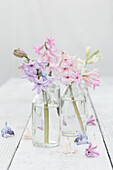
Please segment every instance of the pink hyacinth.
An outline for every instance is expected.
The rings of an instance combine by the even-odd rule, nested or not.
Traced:
[[[96,86],[99,86],[100,82],[101,81],[96,78],[100,78],[99,73],[98,75],[98,70],[96,69],[91,70],[93,71],[86,73],[87,74],[83,75],[83,79],[86,83],[87,86],[92,87],[92,85],[94,90]]]
[[[72,73],[72,71],[70,69],[69,71],[63,72],[60,73],[59,76],[62,83],[62,84],[67,85],[65,84],[71,85],[71,84],[73,80],[71,77]]]
[[[95,123],[95,119],[93,119],[93,115],[91,115],[91,117],[87,120],[85,128],[86,131],[88,125],[95,125],[93,126],[97,125]]]
[[[35,51],[39,56],[43,56],[43,53],[39,52],[44,48],[44,45],[40,45],[38,48],[34,45],[33,44],[33,48]]]
[[[98,146],[92,147],[92,143],[90,141],[89,146],[85,151],[85,155],[88,157],[92,157],[93,158],[100,155],[99,153],[94,151],[97,147]]]
[[[61,81],[64,85],[66,84],[71,85],[71,83],[75,80],[75,76],[71,76],[78,70],[76,70],[77,66],[77,58],[74,56],[70,56],[64,52],[62,52],[60,59],[57,65],[56,64],[56,69],[58,73],[58,75],[57,79]]]
[[[48,36],[44,42],[44,44],[39,46],[38,49],[34,44],[33,48],[40,58],[41,62],[43,60],[45,60],[48,64],[46,68],[50,71],[54,71],[54,69],[55,65],[58,60],[60,56],[61,55],[56,54],[56,50],[57,51],[54,47],[55,45],[54,41],[56,40],[54,39],[50,36],[50,39]]]
[[[76,73],[73,73],[71,77],[71,79],[72,77],[75,83],[77,83],[75,82],[81,83],[82,76],[79,75],[79,70],[76,70]]]
[[[45,43],[49,45],[50,47],[51,49],[53,45],[54,46],[55,46],[55,42],[54,44],[55,39],[54,38],[53,39],[51,35],[49,39],[49,37],[46,37],[46,39]]]

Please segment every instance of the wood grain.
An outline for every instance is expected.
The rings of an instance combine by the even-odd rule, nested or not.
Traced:
[[[113,77],[105,77],[101,79],[101,85],[100,87],[96,89],[96,93],[93,93],[93,90],[91,93],[92,98],[94,107],[95,107],[96,114],[97,114],[100,127],[100,128],[102,132],[104,142],[106,146],[106,148],[110,158],[112,166],[113,166]]]
[[[34,94],[31,89],[32,89],[31,85],[28,81],[20,79],[11,79],[11,80],[1,87],[0,88],[0,131],[4,126],[5,121],[7,121],[9,126],[14,130],[15,134],[15,136],[14,137],[10,137],[6,139],[0,136],[0,170],[5,170],[9,167],[15,153],[21,140],[22,135],[26,126],[28,120],[31,113],[31,102],[34,96]]]
[[[16,153],[11,165],[9,169],[12,170],[33,170],[54,170],[81,170],[110,170],[112,169],[110,161],[103,140],[98,124],[99,123],[95,123],[98,125],[94,126],[89,126],[88,129],[87,133],[89,137],[89,141],[95,146],[96,144],[98,147],[97,151],[100,153],[100,156],[96,158],[87,158],[85,155],[85,150],[88,146],[89,145],[84,145],[78,146],[73,142],[74,138],[71,137],[70,139],[72,143],[73,148],[77,149],[77,154],[65,154],[57,152],[60,148],[64,146],[64,141],[65,143],[66,138],[61,136],[61,146],[58,148],[47,149],[43,148],[37,148],[32,145],[32,141],[30,140],[26,140],[23,138]],[[90,114],[94,114],[94,112],[90,104],[88,107]],[[29,129],[31,129],[31,119],[28,126]],[[97,110],[97,116],[100,114]],[[106,119],[106,116],[103,118]]]

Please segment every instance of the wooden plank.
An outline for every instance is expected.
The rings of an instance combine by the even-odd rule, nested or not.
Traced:
[[[98,118],[101,130],[103,135],[103,139],[105,143],[107,151],[108,151],[109,156],[111,160],[112,165],[113,167],[113,77],[103,77],[101,80],[101,85],[100,87],[96,89],[96,92],[92,93],[93,105],[94,105],[96,109],[96,113],[98,114]]]
[[[31,82],[30,84],[27,80],[17,79],[10,79],[6,84],[1,87],[0,88],[0,131],[4,126],[5,121],[7,121],[9,126],[14,130],[15,134],[15,136],[14,137],[10,137],[6,139],[0,136],[0,170],[6,170],[9,166],[13,157],[14,153],[15,153],[20,141],[25,127],[30,115],[31,111],[31,103],[34,96],[34,94],[31,89]]]
[[[98,126],[92,126],[88,127],[88,129],[87,133],[89,137],[89,141],[91,141],[93,145],[97,145],[100,156],[96,158],[87,158],[85,155],[85,150],[88,146],[89,145],[84,145],[78,146],[73,142],[74,138],[71,137],[70,139],[72,143],[72,147],[76,149],[78,153],[74,154],[68,154],[58,153],[57,150],[63,146],[66,139],[66,138],[61,136],[61,146],[57,148],[46,149],[44,148],[36,148],[32,145],[32,141],[30,140],[26,140],[23,138],[17,151],[11,165],[9,170],[26,170],[24,169],[31,170],[31,169],[35,170],[39,169],[40,170],[52,170],[50,169],[59,170],[69,170],[67,169],[73,170],[77,169],[78,170],[110,170],[112,169],[108,155],[99,129],[98,124],[96,125]],[[89,107],[89,112],[93,115],[93,111],[90,105]],[[31,119],[28,125],[28,128],[31,129]]]

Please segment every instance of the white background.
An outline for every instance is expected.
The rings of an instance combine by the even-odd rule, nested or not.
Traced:
[[[0,85],[6,81],[10,78],[14,76],[19,76],[20,72],[17,68],[20,63],[21,63],[21,59],[16,58],[12,54],[14,49],[19,47],[23,49],[27,52],[30,57],[36,56],[32,48],[33,44],[36,44],[37,46],[42,43],[46,36],[52,35],[55,38],[56,42],[57,49],[64,50],[68,53],[72,55],[76,54],[80,57],[84,58],[85,48],[86,46],[90,46],[94,49],[99,49],[103,55],[103,59],[99,63],[94,65],[94,67],[98,67],[101,74],[106,76],[113,75],[113,0],[0,0]]]

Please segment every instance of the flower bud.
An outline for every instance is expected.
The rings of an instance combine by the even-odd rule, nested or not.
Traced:
[[[86,47],[86,51],[85,56],[86,54],[86,58],[87,60],[91,49],[91,47]]]
[[[98,62],[99,58],[96,56],[93,57],[87,61],[87,64],[92,64],[96,62]]]
[[[16,57],[21,57],[19,58],[27,57],[27,55],[22,49],[18,48],[19,49],[15,49],[13,53]]]

